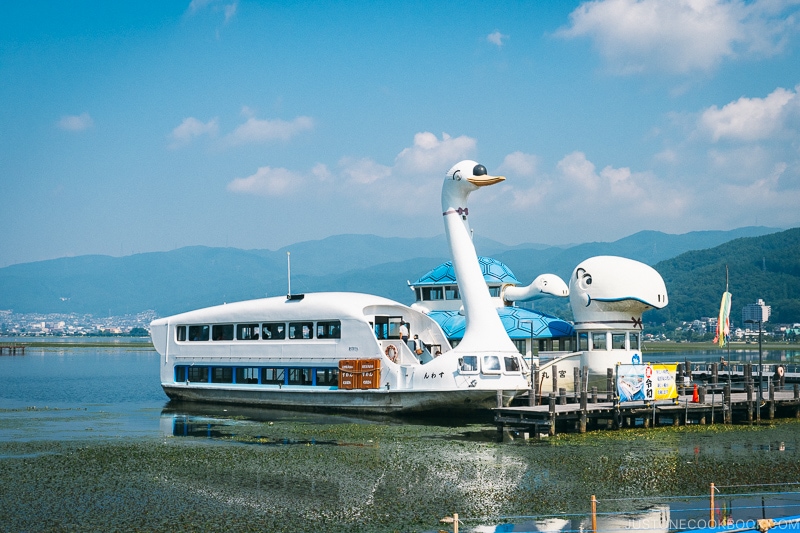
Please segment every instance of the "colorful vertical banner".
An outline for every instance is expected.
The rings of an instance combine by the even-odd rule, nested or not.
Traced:
[[[617,392],[621,402],[634,401],[645,401],[670,400],[678,397],[675,377],[677,369],[677,364],[645,364],[643,365],[617,365],[617,378],[616,382]]]
[[[716,334],[713,342],[718,344],[720,347],[724,347],[728,341],[730,333],[730,323],[729,319],[732,293],[726,291],[723,294],[717,323]]]

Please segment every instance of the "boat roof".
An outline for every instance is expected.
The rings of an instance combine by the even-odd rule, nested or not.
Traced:
[[[510,339],[530,339],[532,334],[536,339],[565,337],[574,335],[573,325],[559,318],[532,310],[516,307],[500,307],[497,311]],[[456,311],[431,311],[428,315],[439,324],[448,339],[459,339],[463,338],[466,326],[465,316]]]
[[[495,259],[489,257],[479,256],[478,258],[484,279],[487,284],[509,284],[518,285],[519,282],[509,267],[503,263]],[[427,273],[411,285],[416,286],[432,286],[450,284],[456,284],[456,276],[452,261],[448,261],[436,267]]]
[[[364,314],[386,313],[390,310],[407,317],[412,314],[417,315],[417,311],[395,301],[378,296],[360,293],[344,292],[319,292],[300,295],[292,295],[293,299],[282,296],[250,300],[224,304],[195,310],[159,319],[153,322],[154,325],[179,322],[188,323],[232,323],[255,322],[269,320],[318,320],[352,318],[364,321]],[[366,311],[370,307],[375,309]]]

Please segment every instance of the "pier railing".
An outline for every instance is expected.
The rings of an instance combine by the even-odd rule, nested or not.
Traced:
[[[800,530],[800,482],[741,485],[717,485],[711,482],[707,494],[644,497],[602,498],[592,495],[584,512],[534,515],[467,516],[457,514],[443,519],[442,523],[451,524],[455,533],[460,525],[470,527],[487,526],[494,524],[534,524],[536,531],[558,533],[628,533],[637,531],[648,532],[739,533],[747,531],[767,533],[772,530],[784,532],[788,529]],[[631,511],[631,505],[638,509]]]

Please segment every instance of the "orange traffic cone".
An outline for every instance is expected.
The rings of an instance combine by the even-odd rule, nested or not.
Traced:
[[[692,403],[699,403],[699,400],[698,387],[696,383],[694,385],[692,399]]]

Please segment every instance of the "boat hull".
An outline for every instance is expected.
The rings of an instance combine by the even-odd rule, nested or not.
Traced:
[[[475,389],[438,391],[404,390],[340,390],[332,389],[311,391],[307,390],[276,389],[272,390],[226,387],[187,387],[180,384],[162,383],[163,390],[171,400],[244,405],[286,409],[365,413],[394,414],[437,412],[458,413],[472,412],[497,407],[497,391]],[[504,391],[503,397],[508,400],[520,391]]]

